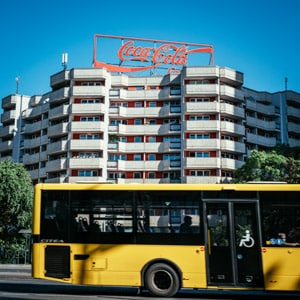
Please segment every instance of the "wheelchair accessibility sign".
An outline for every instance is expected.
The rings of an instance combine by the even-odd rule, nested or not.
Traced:
[[[239,245],[239,247],[243,247],[250,248],[254,246],[254,240],[252,236],[251,238],[250,232],[251,231],[247,230],[246,229],[245,234],[241,239]]]

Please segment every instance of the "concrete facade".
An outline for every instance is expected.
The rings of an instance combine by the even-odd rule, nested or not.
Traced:
[[[110,181],[116,183],[218,183],[232,180],[234,170],[242,166],[245,159],[253,149],[267,150],[279,144],[287,144],[292,147],[300,146],[300,94],[293,91],[285,91],[274,93],[260,92],[243,87],[243,74],[227,67],[209,66],[185,67],[180,74],[149,76],[116,75],[101,68],[66,69],[50,77],[51,92],[39,96],[10,95],[2,99],[2,109],[0,133],[0,160],[11,156],[14,161],[21,162],[26,166],[34,183],[41,182],[103,182]]]

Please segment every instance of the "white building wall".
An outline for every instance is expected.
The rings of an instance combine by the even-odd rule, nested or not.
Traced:
[[[3,124],[0,128],[0,160],[10,156],[15,160],[23,162],[28,169],[34,182],[80,182],[85,181],[100,182],[110,180],[117,183],[148,182],[158,182],[215,183],[230,179],[235,169],[241,167],[246,156],[254,149],[262,150],[274,147],[278,142],[288,143],[292,146],[300,146],[300,94],[292,91],[279,92],[274,94],[256,91],[242,87],[244,74],[225,67],[209,66],[207,67],[187,67],[179,74],[148,77],[144,76],[112,75],[104,69],[94,69],[90,68],[66,70],[53,75],[50,80],[53,91],[41,96],[10,95],[2,100],[3,113],[0,118]],[[102,99],[100,103],[88,104],[78,103],[78,99],[97,99]],[[99,134],[100,139],[79,139],[80,135],[92,135]],[[101,157],[82,157],[80,153],[96,153],[101,153]],[[98,121],[81,121],[90,116],[102,116]],[[97,171],[99,176],[85,176],[88,171]],[[139,142],[124,141],[135,137],[143,139]],[[209,102],[199,102],[192,100],[210,98]],[[141,154],[141,160],[133,160],[134,154]],[[133,124],[136,119],[141,119],[142,125]],[[141,107],[131,106],[135,102],[140,102]],[[149,102],[158,104],[149,108]],[[157,141],[148,141],[149,137],[157,139]],[[119,156],[119,161],[110,159]],[[138,172],[140,177],[133,177]]]

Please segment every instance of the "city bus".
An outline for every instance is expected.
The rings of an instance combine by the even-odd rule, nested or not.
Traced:
[[[153,184],[67,183],[40,183],[35,186],[34,209],[33,217],[32,274],[34,278],[51,280],[66,283],[83,285],[136,287],[158,297],[172,297],[182,289],[246,291],[253,291],[295,293],[300,292],[300,185],[276,183],[216,184]]]

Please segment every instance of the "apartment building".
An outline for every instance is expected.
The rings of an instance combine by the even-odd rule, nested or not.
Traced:
[[[28,96],[16,94],[10,95],[2,99],[2,109],[0,133],[0,160],[10,157],[26,166],[34,183],[41,182],[86,182],[143,183],[213,183],[228,182],[232,180],[234,170],[242,166],[251,149],[267,150],[279,144],[288,144],[293,147],[300,146],[300,94],[293,91],[285,91],[273,93],[255,91],[243,86],[243,73],[225,67],[213,66],[186,67],[178,74],[143,76],[137,76],[113,73],[104,68],[83,68],[65,69],[50,77],[51,92],[42,95]]]

